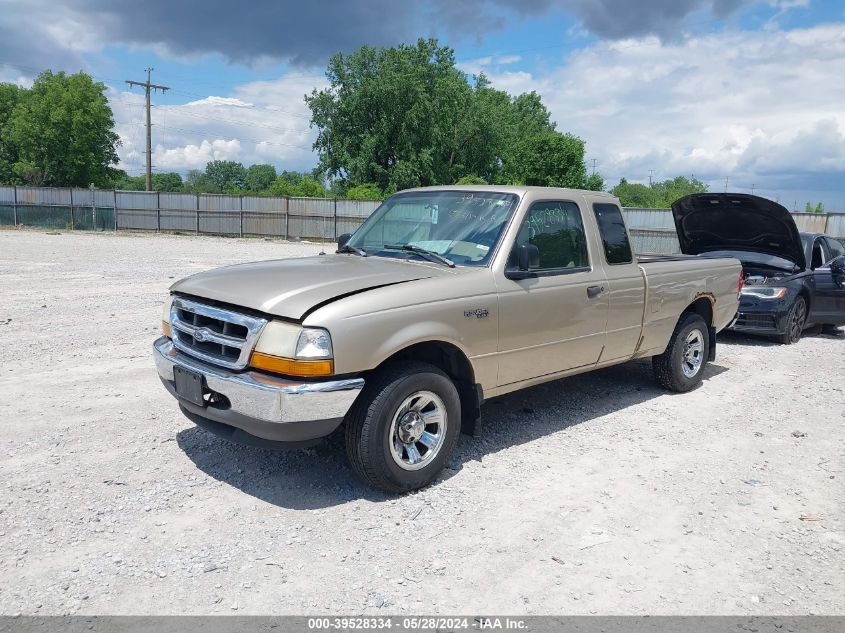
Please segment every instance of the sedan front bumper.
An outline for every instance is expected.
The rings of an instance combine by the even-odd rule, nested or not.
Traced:
[[[161,337],[153,343],[155,362],[160,379],[169,392],[176,398],[187,417],[204,428],[237,442],[252,445],[263,445],[269,442],[304,444],[328,435],[340,425],[364,385],[362,377],[318,382],[305,382],[255,371],[236,372],[202,362],[176,349],[169,338]],[[201,407],[177,394],[174,376],[174,365],[202,376],[206,401]]]

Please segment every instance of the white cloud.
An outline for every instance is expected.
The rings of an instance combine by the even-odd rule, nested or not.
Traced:
[[[190,169],[203,168],[208,161],[218,159],[235,160],[247,165],[266,161],[282,169],[310,169],[316,164],[316,158],[311,149],[316,133],[309,127],[310,113],[303,100],[305,94],[326,84],[323,76],[313,73],[291,72],[275,80],[252,82],[238,86],[230,95],[220,96],[214,95],[180,104],[153,107],[153,169],[184,172]],[[111,91],[110,98],[122,143],[120,150],[121,167],[133,174],[139,174],[145,165],[143,96],[137,93]]]
[[[533,90],[540,92],[562,131],[573,132],[587,141],[587,157],[598,159],[599,170],[614,183],[621,177],[643,182],[653,168],[657,177],[693,174],[723,186],[726,175],[739,189],[753,186],[774,198],[796,188],[812,189],[812,181],[845,174],[845,83],[845,23],[790,31],[762,32],[724,32],[666,44],[654,37],[595,44],[570,54],[564,64],[543,75],[524,72],[489,72],[494,86],[515,93]],[[827,205],[845,209],[845,193],[840,189],[833,200],[829,196]],[[795,181],[803,173],[804,184]]]
[[[237,139],[228,140],[222,139],[216,139],[212,141],[204,140],[198,145],[190,144],[185,146],[165,149],[161,145],[157,146],[153,154],[155,163],[161,169],[175,169],[180,170],[186,168],[203,169],[207,163],[213,160],[237,160],[241,153],[241,142]]]

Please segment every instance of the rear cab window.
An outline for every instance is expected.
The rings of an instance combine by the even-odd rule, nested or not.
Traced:
[[[621,210],[616,204],[608,203],[594,203],[593,208],[604,249],[606,261],[611,265],[633,263],[633,255]]]

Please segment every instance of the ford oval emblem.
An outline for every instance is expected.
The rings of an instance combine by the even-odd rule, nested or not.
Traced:
[[[201,328],[194,331],[193,337],[195,341],[200,343],[204,342],[209,339],[209,335],[212,333],[206,328]]]

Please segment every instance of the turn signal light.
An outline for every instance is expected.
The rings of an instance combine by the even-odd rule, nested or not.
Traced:
[[[299,360],[284,358],[258,352],[252,352],[250,359],[250,366],[254,368],[290,376],[303,377],[313,377],[330,376],[334,374],[333,360]]]
[[[162,321],[162,329],[164,336],[165,336],[172,339],[172,330],[170,324],[166,321]]]

